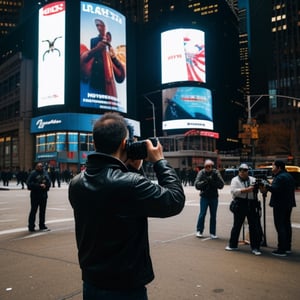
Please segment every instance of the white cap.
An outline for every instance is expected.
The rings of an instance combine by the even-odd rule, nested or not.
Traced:
[[[214,164],[214,162],[212,160],[208,159],[206,159],[204,163],[204,166],[209,165],[213,166]]]
[[[248,171],[249,168],[247,164],[243,163],[239,166],[239,170],[242,169],[247,169]]]

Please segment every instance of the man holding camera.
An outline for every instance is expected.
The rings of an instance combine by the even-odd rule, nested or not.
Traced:
[[[87,300],[96,299],[114,299],[147,300],[146,285],[154,279],[154,275],[150,256],[147,217],[169,217],[180,213],[184,207],[185,197],[181,183],[175,171],[164,158],[161,144],[158,141],[156,147],[148,139],[139,145],[146,145],[148,155],[145,159],[153,163],[158,181],[157,185],[136,172],[130,172],[126,166],[128,147],[129,149],[127,124],[123,117],[116,113],[106,113],[94,124],[93,136],[96,152],[88,156],[85,172],[77,175],[71,182],[69,188],[69,199],[74,211],[77,244],[79,261],[82,272],[83,286],[83,299]]]
[[[248,174],[249,169],[248,165],[243,163],[239,167],[239,172],[237,176],[233,177],[231,183],[230,187],[232,196],[235,201],[237,201],[237,209],[233,213],[234,217],[234,221],[232,229],[228,246],[224,249],[228,251],[238,250],[238,241],[241,229],[246,217],[248,221],[250,234],[250,244],[252,251],[253,255],[261,255],[260,248],[262,237],[260,222],[258,213],[259,203],[257,198],[258,186],[256,186],[256,179]]]
[[[198,172],[195,181],[195,188],[200,191],[200,212],[198,218],[196,229],[196,236],[202,239],[204,230],[205,218],[209,206],[210,212],[210,236],[213,240],[219,238],[216,234],[216,219],[218,204],[218,189],[222,189],[224,186],[224,182],[222,177],[219,171],[213,168],[214,162],[208,158],[204,163],[204,169]]]
[[[278,240],[278,248],[272,252],[273,255],[278,256],[287,256],[288,253],[291,253],[292,229],[291,224],[291,218],[292,208],[296,206],[295,197],[295,182],[292,176],[286,171],[285,167],[285,163],[281,160],[276,160],[272,165],[272,171],[274,178],[271,185],[266,184],[266,189],[271,192],[270,205],[273,209],[273,215],[275,227],[277,232]]]

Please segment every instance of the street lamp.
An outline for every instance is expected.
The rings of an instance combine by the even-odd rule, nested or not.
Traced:
[[[284,98],[293,100],[300,101],[300,98],[289,96],[273,94],[261,94],[259,95],[247,95],[247,106],[248,118],[247,123],[250,124],[251,120],[251,112],[253,107],[264,97],[273,97]],[[254,102],[251,106],[251,97],[258,97]]]
[[[155,113],[155,106],[153,102],[145,95],[144,94],[145,99],[151,104],[152,108],[152,112],[153,126],[153,137],[156,137],[156,128]]]
[[[153,126],[153,137],[156,137],[156,123],[155,110],[155,106],[153,102],[148,98],[148,95],[154,94],[160,92],[160,90],[156,90],[145,94],[143,94],[143,97],[151,104],[152,108],[152,112]]]
[[[300,98],[290,96],[273,94],[262,94],[258,95],[247,95],[247,110],[248,114],[247,121],[247,125],[245,125],[245,127],[249,133],[250,134],[251,146],[253,163],[254,165],[254,159],[255,155],[254,151],[255,151],[253,140],[258,138],[258,135],[257,128],[256,124],[252,124],[252,117],[251,112],[253,107],[264,97],[270,97],[268,98],[275,97],[289,99],[296,101],[300,103]],[[257,97],[257,98],[251,105],[251,97]],[[297,105],[297,107],[300,107],[300,105]]]

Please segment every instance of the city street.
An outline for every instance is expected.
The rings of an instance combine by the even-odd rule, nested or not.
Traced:
[[[200,239],[195,237],[195,227],[199,210],[199,192],[188,185],[185,189],[186,197],[186,206],[180,215],[165,219],[149,219],[150,244],[155,274],[155,280],[147,286],[148,290],[149,300],[230,299],[299,299],[300,291],[299,279],[300,275],[300,191],[296,192],[297,206],[293,211],[292,219],[293,225],[293,238],[292,253],[287,257],[279,258],[271,255],[271,251],[276,248],[277,240],[274,228],[271,208],[266,204],[266,227],[267,247],[262,247],[262,256],[251,255],[249,245],[243,241],[248,238],[247,226],[245,226],[245,235],[241,234],[239,251],[233,252],[225,251],[233,220],[232,215],[228,207],[230,200],[229,186],[225,186],[220,192],[217,226],[217,234],[220,239],[213,240],[208,237],[209,211],[206,220],[205,238]],[[61,188],[50,188],[46,218],[46,225],[52,230],[48,232],[28,233],[27,228],[27,220],[30,207],[29,191],[11,182],[8,190],[0,190],[0,300],[59,300],[68,299],[77,300],[82,299],[82,286],[80,270],[78,264],[75,241],[73,213],[67,197],[68,186],[64,183]],[[258,198],[262,199],[261,193]],[[266,201],[268,205],[269,196]]]

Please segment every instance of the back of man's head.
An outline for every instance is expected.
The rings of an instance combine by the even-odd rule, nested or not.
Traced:
[[[101,152],[107,154],[111,154],[115,153],[118,149],[123,139],[127,137],[127,124],[124,118],[119,114],[114,112],[110,112],[104,114],[100,119],[95,122],[93,129],[93,134],[94,144],[97,152]]]

